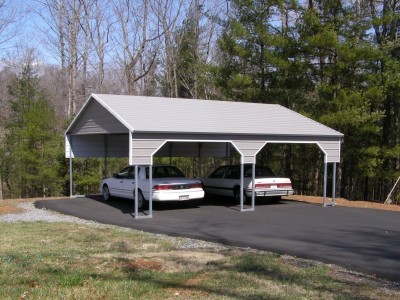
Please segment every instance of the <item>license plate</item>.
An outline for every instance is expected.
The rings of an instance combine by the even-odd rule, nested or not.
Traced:
[[[271,185],[272,190],[273,189],[276,189],[277,187],[277,185]]]
[[[179,200],[189,200],[189,195],[181,195],[183,196],[179,196]]]

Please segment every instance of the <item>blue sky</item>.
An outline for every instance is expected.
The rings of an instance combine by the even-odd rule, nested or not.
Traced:
[[[3,35],[11,33],[13,34],[13,38],[5,43],[1,45],[0,55],[0,59],[5,58],[12,58],[18,55],[28,48],[36,48],[40,57],[38,59],[51,63],[57,63],[53,56],[45,45],[47,44],[43,39],[44,33],[42,32],[47,26],[43,20],[34,12],[38,6],[37,0],[6,0],[6,5],[0,12],[0,18],[4,18],[14,12],[17,20],[14,24],[9,26],[7,31]]]

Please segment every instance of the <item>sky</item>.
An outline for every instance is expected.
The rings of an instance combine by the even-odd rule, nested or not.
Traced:
[[[51,64],[57,64],[57,61],[51,53],[50,48],[46,46],[45,33],[43,30],[49,30],[46,24],[40,16],[35,11],[39,5],[37,0],[0,0],[0,2],[5,1],[5,6],[1,7],[0,12],[0,20],[3,20],[12,13],[15,16],[16,22],[8,26],[6,30],[0,33],[0,35],[5,36],[11,34],[13,38],[0,44],[0,59],[12,60],[18,57],[28,48],[33,48],[37,49],[38,59]]]

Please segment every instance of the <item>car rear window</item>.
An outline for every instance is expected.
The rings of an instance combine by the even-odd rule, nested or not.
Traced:
[[[152,177],[155,178],[159,178],[178,177],[186,177],[177,167],[171,166],[154,166],[152,170]],[[148,180],[149,176],[149,168],[146,168],[146,177]]]
[[[256,178],[265,177],[274,177],[276,176],[274,172],[268,167],[257,167],[256,165],[255,174]],[[244,176],[247,177],[252,177],[252,166],[250,165],[246,165],[244,171]]]

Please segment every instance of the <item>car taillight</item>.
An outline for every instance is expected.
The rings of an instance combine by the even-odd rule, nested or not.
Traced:
[[[171,185],[165,184],[161,184],[163,185],[156,185],[152,188],[155,190],[168,190],[173,189],[173,186]]]
[[[281,183],[277,184],[277,187],[280,188],[287,188],[291,189],[292,187],[291,183]]]
[[[202,188],[202,184],[200,182],[198,183],[194,183],[190,184],[190,188]]]
[[[271,184],[261,183],[256,183],[255,186],[256,190],[258,188],[271,188]]]

